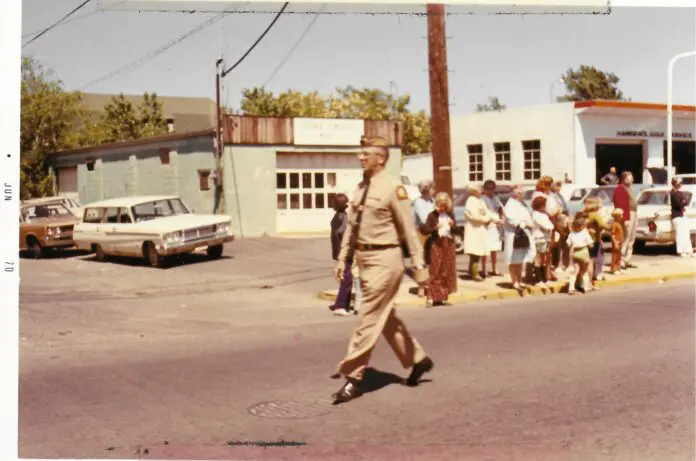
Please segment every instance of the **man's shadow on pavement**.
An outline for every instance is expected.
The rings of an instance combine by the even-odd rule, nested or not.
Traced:
[[[365,370],[362,382],[361,389],[363,395],[377,391],[392,384],[396,384],[406,386],[406,379],[392,373],[382,371],[369,367],[365,369]],[[421,379],[418,384],[428,383],[433,381],[430,379]],[[335,401],[333,405],[339,405],[343,403]]]

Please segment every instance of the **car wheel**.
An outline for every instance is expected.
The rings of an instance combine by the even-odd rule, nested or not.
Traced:
[[[146,262],[152,267],[158,268],[162,266],[163,257],[158,253],[156,248],[154,244],[148,241],[145,245],[144,251]]]
[[[463,254],[464,250],[463,240],[460,235],[456,235],[454,236],[455,250],[457,254]]]
[[[37,259],[41,259],[44,255],[44,251],[37,239],[31,239],[28,243],[28,247],[30,251],[32,258]]]
[[[696,233],[692,233],[690,234],[691,240],[692,248],[696,249]]]
[[[209,258],[214,259],[218,259],[222,256],[223,252],[223,245],[221,244],[222,245],[218,245],[212,246],[207,248],[206,252]]]
[[[107,259],[107,257],[103,250],[104,249],[98,244],[94,246],[95,259],[100,262],[105,262]]]
[[[636,239],[634,243],[634,252],[639,253],[643,252],[645,250],[646,246],[646,241],[644,240],[640,240]]]

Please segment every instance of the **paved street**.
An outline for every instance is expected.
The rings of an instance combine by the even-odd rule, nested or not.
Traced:
[[[347,405],[332,407],[328,399],[341,383],[328,378],[341,357],[356,319],[329,316],[324,302],[310,297],[329,265],[313,240],[261,239],[230,248],[228,259],[157,270],[131,264],[101,264],[81,258],[23,262],[20,316],[20,457],[164,458],[195,459],[383,459],[511,459],[588,460],[692,460],[694,456],[694,285],[692,281],[618,288],[578,297],[550,297],[490,302],[443,309],[403,309],[402,316],[436,361],[436,369],[420,387],[412,390],[394,382],[405,374],[382,341],[374,354],[370,383],[375,390]],[[304,441],[308,446],[279,448],[227,447],[228,441]]]

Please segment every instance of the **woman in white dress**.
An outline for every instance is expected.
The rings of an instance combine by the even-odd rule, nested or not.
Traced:
[[[527,287],[523,282],[522,270],[523,266],[533,262],[536,256],[536,252],[530,230],[533,228],[533,220],[529,208],[524,204],[523,200],[524,190],[519,186],[515,186],[512,191],[510,199],[507,202],[503,210],[504,218],[504,256],[505,262],[509,267],[511,281],[515,289],[521,289]],[[515,235],[518,228],[527,236],[528,244],[525,248],[514,248]]]
[[[489,212],[494,217],[498,217],[497,221],[489,223],[487,230],[491,264],[491,271],[486,273],[488,255],[481,258],[481,268],[483,276],[501,276],[502,274],[497,271],[497,252],[502,251],[502,241],[503,237],[501,220],[502,214],[503,204],[496,194],[496,183],[492,180],[486,180],[483,185],[483,193],[482,198]]]
[[[499,220],[497,217],[493,217],[489,212],[485,204],[481,198],[481,187],[469,186],[467,191],[468,197],[465,203],[465,209],[464,213],[466,221],[464,233],[464,251],[470,257],[469,270],[472,280],[477,281],[482,281],[479,271],[479,264],[481,257],[485,256],[490,253],[488,238],[488,226],[491,222]]]

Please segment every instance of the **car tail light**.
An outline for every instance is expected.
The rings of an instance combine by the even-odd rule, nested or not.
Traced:
[[[650,232],[654,232],[657,230],[657,226],[655,222],[654,221],[650,221],[648,224],[648,228]]]

